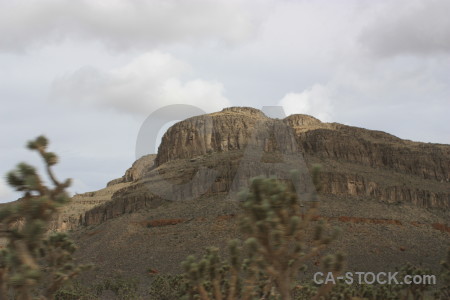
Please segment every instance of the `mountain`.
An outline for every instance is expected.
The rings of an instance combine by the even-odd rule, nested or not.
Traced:
[[[148,268],[171,273],[180,271],[180,262],[189,254],[201,254],[205,246],[214,245],[224,248],[227,240],[237,236],[237,217],[240,211],[236,193],[247,185],[249,178],[259,175],[275,175],[284,180],[291,180],[290,169],[296,169],[298,173],[296,188],[301,200],[306,203],[313,188],[309,174],[313,165],[320,164],[322,188],[319,217],[343,228],[343,235],[332,247],[331,251],[342,250],[348,254],[348,268],[357,271],[394,271],[393,267],[408,262],[419,262],[436,270],[450,243],[450,145],[423,143],[404,140],[386,133],[334,123],[325,123],[309,115],[292,115],[283,119],[269,118],[257,109],[244,107],[231,107],[215,113],[189,118],[170,127],[164,135],[157,154],[150,154],[137,160],[123,176],[108,183],[104,189],[74,196],[70,205],[65,207],[52,226],[57,230],[69,230],[80,247],[77,256],[82,262],[93,262],[99,267],[86,278],[99,278],[114,274],[146,278]]]

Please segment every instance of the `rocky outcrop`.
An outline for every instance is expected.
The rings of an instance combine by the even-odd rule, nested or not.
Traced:
[[[349,195],[364,195],[392,202],[399,201],[410,202],[425,207],[448,207],[448,196],[450,192],[450,145],[420,143],[404,140],[384,132],[364,129],[335,123],[324,123],[313,117],[306,115],[292,115],[281,121],[285,126],[266,116],[260,111],[250,108],[229,108],[217,113],[192,118],[175,124],[164,136],[158,152],[155,165],[160,165],[172,160],[191,158],[208,154],[248,149],[248,145],[261,149],[266,153],[280,152],[302,155],[309,165],[321,162],[325,169],[335,161],[349,168],[343,173],[336,170],[328,170],[329,177],[325,178],[325,192]],[[388,182],[384,182],[377,174],[383,173],[400,175]],[[337,180],[337,173],[347,177],[355,177],[361,180]],[[362,189],[352,188],[350,182],[363,182]],[[419,180],[419,184],[410,184]],[[347,188],[337,188],[338,185]]]
[[[288,169],[295,168],[303,170],[299,191],[307,193],[312,190],[308,171],[316,162],[322,164],[323,195],[339,195],[345,197],[363,197],[391,203],[407,203],[422,207],[450,208],[450,145],[430,144],[408,141],[383,132],[370,130],[333,123],[326,123],[307,115],[292,115],[282,120],[269,118],[257,109],[242,107],[233,107],[211,114],[191,118],[177,123],[167,130],[162,139],[157,155],[149,155],[135,162],[122,178],[108,183],[108,187],[127,183],[111,195],[111,200],[92,208],[78,219],[85,225],[96,224],[117,216],[144,208],[156,207],[165,201],[175,201],[231,193],[246,185],[251,177],[258,175],[272,175],[276,168]]]
[[[138,180],[142,178],[149,169],[153,166],[156,155],[154,154],[150,154],[142,157],[135,161],[130,168],[126,170],[125,174],[121,177],[113,180],[107,183],[107,187],[109,187],[121,183],[133,182]]]
[[[170,127],[164,135],[158,150],[158,154],[155,160],[155,165],[159,166],[166,162],[176,159],[190,158],[214,152],[240,150],[245,148],[250,137],[253,128],[262,123],[269,120],[262,112],[253,108],[236,108],[232,108],[224,109],[222,112],[195,117],[179,122]]]
[[[358,174],[349,174],[333,172],[322,172],[321,177],[323,183],[323,193],[327,194],[345,196],[355,196],[376,199],[393,204],[400,204],[409,203],[421,207],[438,207],[446,209],[450,209],[450,193],[444,189],[441,189],[435,185],[431,187],[426,185],[420,186],[416,186],[400,184],[394,185],[398,178],[392,178],[393,183],[376,182],[372,177]]]
[[[246,148],[256,128],[273,136],[261,137],[254,142],[267,152],[275,151],[280,143],[283,149],[289,148],[293,152],[298,147],[298,151],[310,156],[366,165],[375,168],[386,168],[398,172],[416,175],[426,179],[432,179],[440,181],[450,181],[450,146],[446,145],[420,143],[402,140],[387,133],[359,128],[333,123],[324,123],[313,117],[305,115],[292,115],[282,120],[286,127],[278,126],[278,131],[273,128],[276,121],[267,117],[260,111],[250,108],[229,108],[217,113],[191,118],[176,124],[169,129],[163,137],[155,162],[156,167],[171,160],[189,158],[215,152],[242,150]],[[297,145],[285,139],[290,128],[294,131],[297,139]]]
[[[117,202],[111,201],[114,194],[121,189],[125,189],[135,182],[141,179],[152,166],[156,155],[153,154],[142,157],[133,163],[133,164],[125,173],[122,177],[110,181],[105,188],[94,192],[88,192],[81,194],[77,194],[73,196],[70,203],[62,208],[62,209],[55,217],[50,226],[50,230],[59,231],[65,231],[74,229],[83,224],[93,224],[98,221],[107,219],[112,216],[117,216],[118,211],[123,212],[129,210],[129,206],[131,205],[132,209],[137,209],[142,207],[138,205],[124,204]],[[105,211],[106,217],[103,218],[99,212],[104,209],[104,206],[108,207]],[[144,198],[140,197],[139,204]]]
[[[139,194],[139,197],[120,197],[93,208],[89,210],[85,213],[80,215],[80,217],[77,221],[79,225],[83,225],[85,226],[99,224],[107,220],[118,216],[136,211],[141,209],[148,208],[154,208],[159,206],[164,202],[161,198],[147,193]]]
[[[402,140],[380,132],[373,132],[368,130],[335,124],[326,128],[315,129],[303,132],[298,135],[298,141],[305,155],[345,162],[354,163],[375,168],[383,168],[402,173],[415,175],[425,179],[430,179],[449,182],[450,178],[450,146],[446,145],[418,143]]]

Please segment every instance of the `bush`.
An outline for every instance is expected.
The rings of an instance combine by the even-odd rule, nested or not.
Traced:
[[[183,277],[180,275],[156,275],[153,280],[149,288],[146,299],[151,300],[178,300],[182,297],[183,293]]]
[[[18,191],[23,192],[23,197],[17,201],[4,206],[0,211],[1,235],[7,242],[5,248],[0,251],[0,299],[6,299],[10,298],[27,300],[32,299],[33,295],[39,295],[39,299],[53,299],[56,292],[67,282],[78,275],[86,266],[75,265],[72,255],[76,248],[72,241],[63,233],[47,234],[48,225],[59,206],[69,202],[69,197],[65,190],[70,184],[70,179],[63,182],[58,181],[53,173],[52,168],[58,161],[56,154],[47,151],[48,141],[45,137],[41,136],[35,140],[28,143],[28,148],[38,152],[45,162],[47,174],[54,188],[47,187],[38,174],[35,168],[25,163],[18,164],[17,168],[7,174],[7,182]]]
[[[59,290],[54,298],[57,300],[95,300],[104,297],[104,293],[107,292],[114,295],[114,299],[126,300],[133,299],[141,299],[138,292],[138,288],[139,280],[131,278],[133,279],[124,278],[120,276],[109,278],[99,282],[88,285],[81,283],[77,281]]]
[[[438,286],[424,284],[414,285],[383,285],[379,284],[369,285],[348,285],[339,281],[335,284],[318,285],[306,280],[298,281],[299,271],[305,268],[304,264],[328,245],[337,235],[338,230],[330,235],[325,234],[326,223],[319,221],[312,231],[312,236],[308,238],[308,228],[312,227],[311,220],[316,214],[317,204],[317,194],[313,194],[308,210],[305,215],[300,212],[300,207],[292,186],[287,186],[274,179],[254,178],[249,191],[241,194],[244,214],[241,218],[241,231],[246,238],[244,242],[240,240],[229,241],[229,260],[220,258],[218,248],[209,247],[202,259],[198,260],[191,255],[182,263],[185,270],[182,281],[180,299],[222,300],[247,299],[298,300],[305,299],[340,300],[383,300],[450,299],[450,249],[446,261],[442,262],[442,272],[437,276]],[[332,272],[335,278],[343,269],[344,257],[338,253],[323,257],[322,265],[325,272]],[[432,271],[409,264],[399,269],[399,278],[409,275],[433,274]],[[321,190],[318,180],[318,168],[313,171],[313,181],[317,190]]]
[[[364,300],[409,300],[424,299],[445,300],[450,299],[450,248],[447,257],[447,261],[441,262],[442,268],[440,274],[437,274],[437,285],[421,284],[416,285],[372,284],[374,285],[360,284],[348,285],[340,281],[330,290],[330,292],[323,296],[322,300]],[[404,278],[405,275],[430,275],[434,273],[431,270],[422,268],[411,264],[407,264],[398,270],[399,273],[398,278]],[[295,294],[295,299],[311,299],[317,292],[320,287],[310,282],[303,285]]]
[[[306,214],[302,214],[299,202],[293,185],[286,185],[273,178],[258,178],[252,180],[249,191],[241,193],[242,206],[244,214],[241,218],[240,230],[246,237],[246,241],[234,240],[230,241],[229,246],[230,259],[226,260],[221,259],[217,248],[208,248],[205,256],[199,262],[192,255],[183,262],[185,285],[185,299],[200,299],[204,300],[215,299],[277,299],[288,300],[293,299],[295,284],[299,272],[312,257],[317,255],[336,237],[338,230],[334,231],[331,235],[326,233],[327,224],[320,222],[316,225],[310,238],[312,242],[308,244],[308,230],[312,225],[310,220],[316,213],[318,202],[315,193]],[[343,269],[343,257],[340,253],[327,258],[326,262],[327,270],[337,273]],[[317,174],[319,170],[315,169],[313,178],[316,188],[320,187]],[[331,286],[325,286],[317,292],[317,298],[326,292]]]

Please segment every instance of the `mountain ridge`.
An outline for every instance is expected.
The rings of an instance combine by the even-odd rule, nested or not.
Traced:
[[[180,273],[180,262],[189,254],[202,255],[203,246],[209,245],[226,249],[227,240],[238,236],[238,218],[240,211],[236,193],[247,184],[250,177],[258,175],[268,176],[299,167],[299,191],[307,192],[310,187],[310,169],[317,164],[321,165],[321,179],[323,188],[320,194],[320,209],[317,217],[343,229],[343,235],[330,249],[347,253],[349,270],[357,271],[388,271],[407,262],[420,262],[436,271],[450,241],[450,184],[449,179],[450,145],[429,144],[404,140],[386,133],[334,123],[325,123],[308,115],[292,115],[283,119],[270,119],[257,109],[229,108],[222,112],[190,118],[175,124],[167,130],[156,154],[147,155],[137,160],[120,178],[110,181],[104,189],[74,196],[71,204],[65,207],[51,228],[69,232],[79,246],[77,257],[84,263],[94,262],[98,268],[84,276],[88,282],[115,274],[149,280],[146,271],[149,267],[163,273]],[[260,124],[256,131],[249,125]]]
[[[224,160],[228,152],[233,163],[222,167],[226,170],[219,177],[225,180],[225,188],[213,188],[212,192],[226,192],[244,154],[252,135],[252,131],[257,123],[268,131],[273,130],[271,122],[281,122],[287,126],[278,132],[271,132],[284,137],[290,153],[297,153],[308,166],[317,163],[323,166],[322,178],[324,185],[324,194],[351,196],[366,196],[393,203],[398,202],[406,202],[425,207],[450,208],[450,145],[432,144],[408,141],[380,131],[376,131],[334,123],[324,123],[314,117],[306,115],[291,115],[279,121],[267,117],[259,110],[252,108],[233,107],[211,114],[193,117],[177,123],[170,127],[164,135],[157,154],[150,155],[136,161],[123,177],[109,182],[107,188],[119,184],[125,185],[112,193],[99,208],[94,206],[78,217],[75,223],[88,225],[147,206],[158,198],[145,188],[139,196],[139,180],[144,178],[151,179],[165,173],[166,179],[176,181],[178,177],[183,177],[184,182],[189,181],[200,167],[200,161],[213,168],[216,161],[212,156],[221,154]],[[277,152],[276,146],[277,142],[273,137],[266,136],[252,141],[261,148],[266,156]],[[283,132],[293,129],[296,141],[290,140],[289,132]],[[197,197],[201,195],[191,193],[188,197]],[[176,168],[187,174],[180,175]],[[108,202],[117,201],[116,205]],[[205,177],[201,183],[206,183]]]
[[[305,161],[308,166],[318,163],[323,166],[322,177],[324,184],[324,194],[355,196],[366,196],[393,203],[398,202],[407,202],[424,207],[450,208],[450,145],[414,142],[401,139],[387,133],[334,123],[324,123],[311,116],[298,114],[289,116],[276,122],[281,122],[287,127],[274,133],[285,137],[286,144]],[[183,177],[182,181],[189,181],[204,162],[211,168],[218,162],[210,156],[229,153],[232,163],[222,168],[226,169],[220,177],[219,182],[225,177],[225,188],[213,188],[212,192],[226,192],[243,156],[256,125],[262,126],[270,132],[273,120],[257,109],[244,107],[231,107],[215,113],[190,118],[179,122],[170,127],[164,135],[157,154],[150,154],[136,161],[121,178],[110,181],[106,188],[115,190],[85,209],[79,216],[57,221],[71,224],[69,228],[97,223],[147,206],[153,206],[152,201],[159,203],[165,202],[144,188],[139,196],[138,188],[140,179],[155,177],[155,172],[165,174],[166,179],[177,181],[177,177]],[[277,141],[272,137],[266,136],[252,141],[267,154],[277,153]],[[73,197],[75,203],[86,203],[86,198],[94,198],[95,193],[87,193]],[[296,141],[289,140],[285,131],[293,129]],[[201,157],[204,161],[199,164],[192,161]],[[180,167],[176,162],[182,160],[186,167]],[[201,195],[191,193],[188,197],[197,197]],[[180,175],[176,168],[187,174]],[[205,177],[200,184],[206,184]]]

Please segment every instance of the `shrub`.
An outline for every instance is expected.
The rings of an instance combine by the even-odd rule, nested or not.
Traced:
[[[6,241],[6,247],[0,251],[0,299],[6,299],[10,298],[27,300],[32,298],[34,294],[39,294],[39,299],[53,299],[58,289],[71,279],[76,277],[86,266],[75,265],[72,255],[76,248],[73,242],[63,233],[47,234],[48,225],[59,206],[68,202],[69,198],[65,190],[70,184],[70,179],[60,183],[53,173],[52,168],[58,161],[56,154],[47,151],[48,141],[43,135],[28,143],[28,148],[38,152],[45,162],[46,172],[54,188],[47,187],[37,172],[35,168],[25,163],[20,163],[15,170],[7,173],[7,182],[18,191],[23,192],[23,197],[17,201],[4,206],[0,211],[1,235]]]
[[[146,299],[151,300],[177,300],[182,297],[183,289],[183,279],[181,275],[155,275],[148,291]]]
[[[323,296],[322,300],[409,300],[424,299],[445,300],[450,299],[450,248],[447,257],[447,261],[441,262],[442,270],[437,276],[437,285],[423,284],[408,285],[380,284],[376,283],[372,285],[364,284],[359,284],[349,285],[337,280],[337,284],[333,286],[329,293]],[[434,273],[431,270],[422,268],[411,264],[407,264],[398,270],[399,273],[398,278],[404,278],[405,275],[430,275]],[[316,284],[309,282],[302,285],[303,288],[295,292],[295,299],[309,299],[313,298],[319,288]]]
[[[59,290],[54,298],[57,300],[94,300],[106,298],[105,293],[107,293],[115,299],[125,300],[134,299],[142,299],[138,294],[138,287],[139,281],[134,278],[125,278],[120,276],[116,276],[90,284],[83,284],[78,281],[75,281]]]
[[[273,178],[263,178],[259,177],[252,180],[249,191],[241,193],[243,213],[240,224],[241,231],[247,239],[243,242],[239,240],[229,241],[229,250],[230,256],[228,260],[220,259],[218,248],[208,248],[205,256],[199,262],[192,255],[183,262],[185,285],[185,299],[219,300],[246,299],[277,299],[288,300],[292,299],[295,288],[295,282],[301,269],[305,267],[305,263],[321,252],[337,235],[337,229],[330,235],[325,233],[326,223],[320,222],[316,225],[312,233],[311,242],[308,247],[308,230],[312,225],[310,221],[315,214],[318,204],[317,195],[313,193],[313,198],[306,214],[302,214],[299,202],[293,185],[286,185]],[[326,265],[330,271],[337,273],[343,268],[343,256],[338,254],[327,258]],[[316,294],[317,298],[324,294],[331,286],[323,286]],[[317,174],[319,170],[315,169],[313,179],[316,187],[320,188]]]

